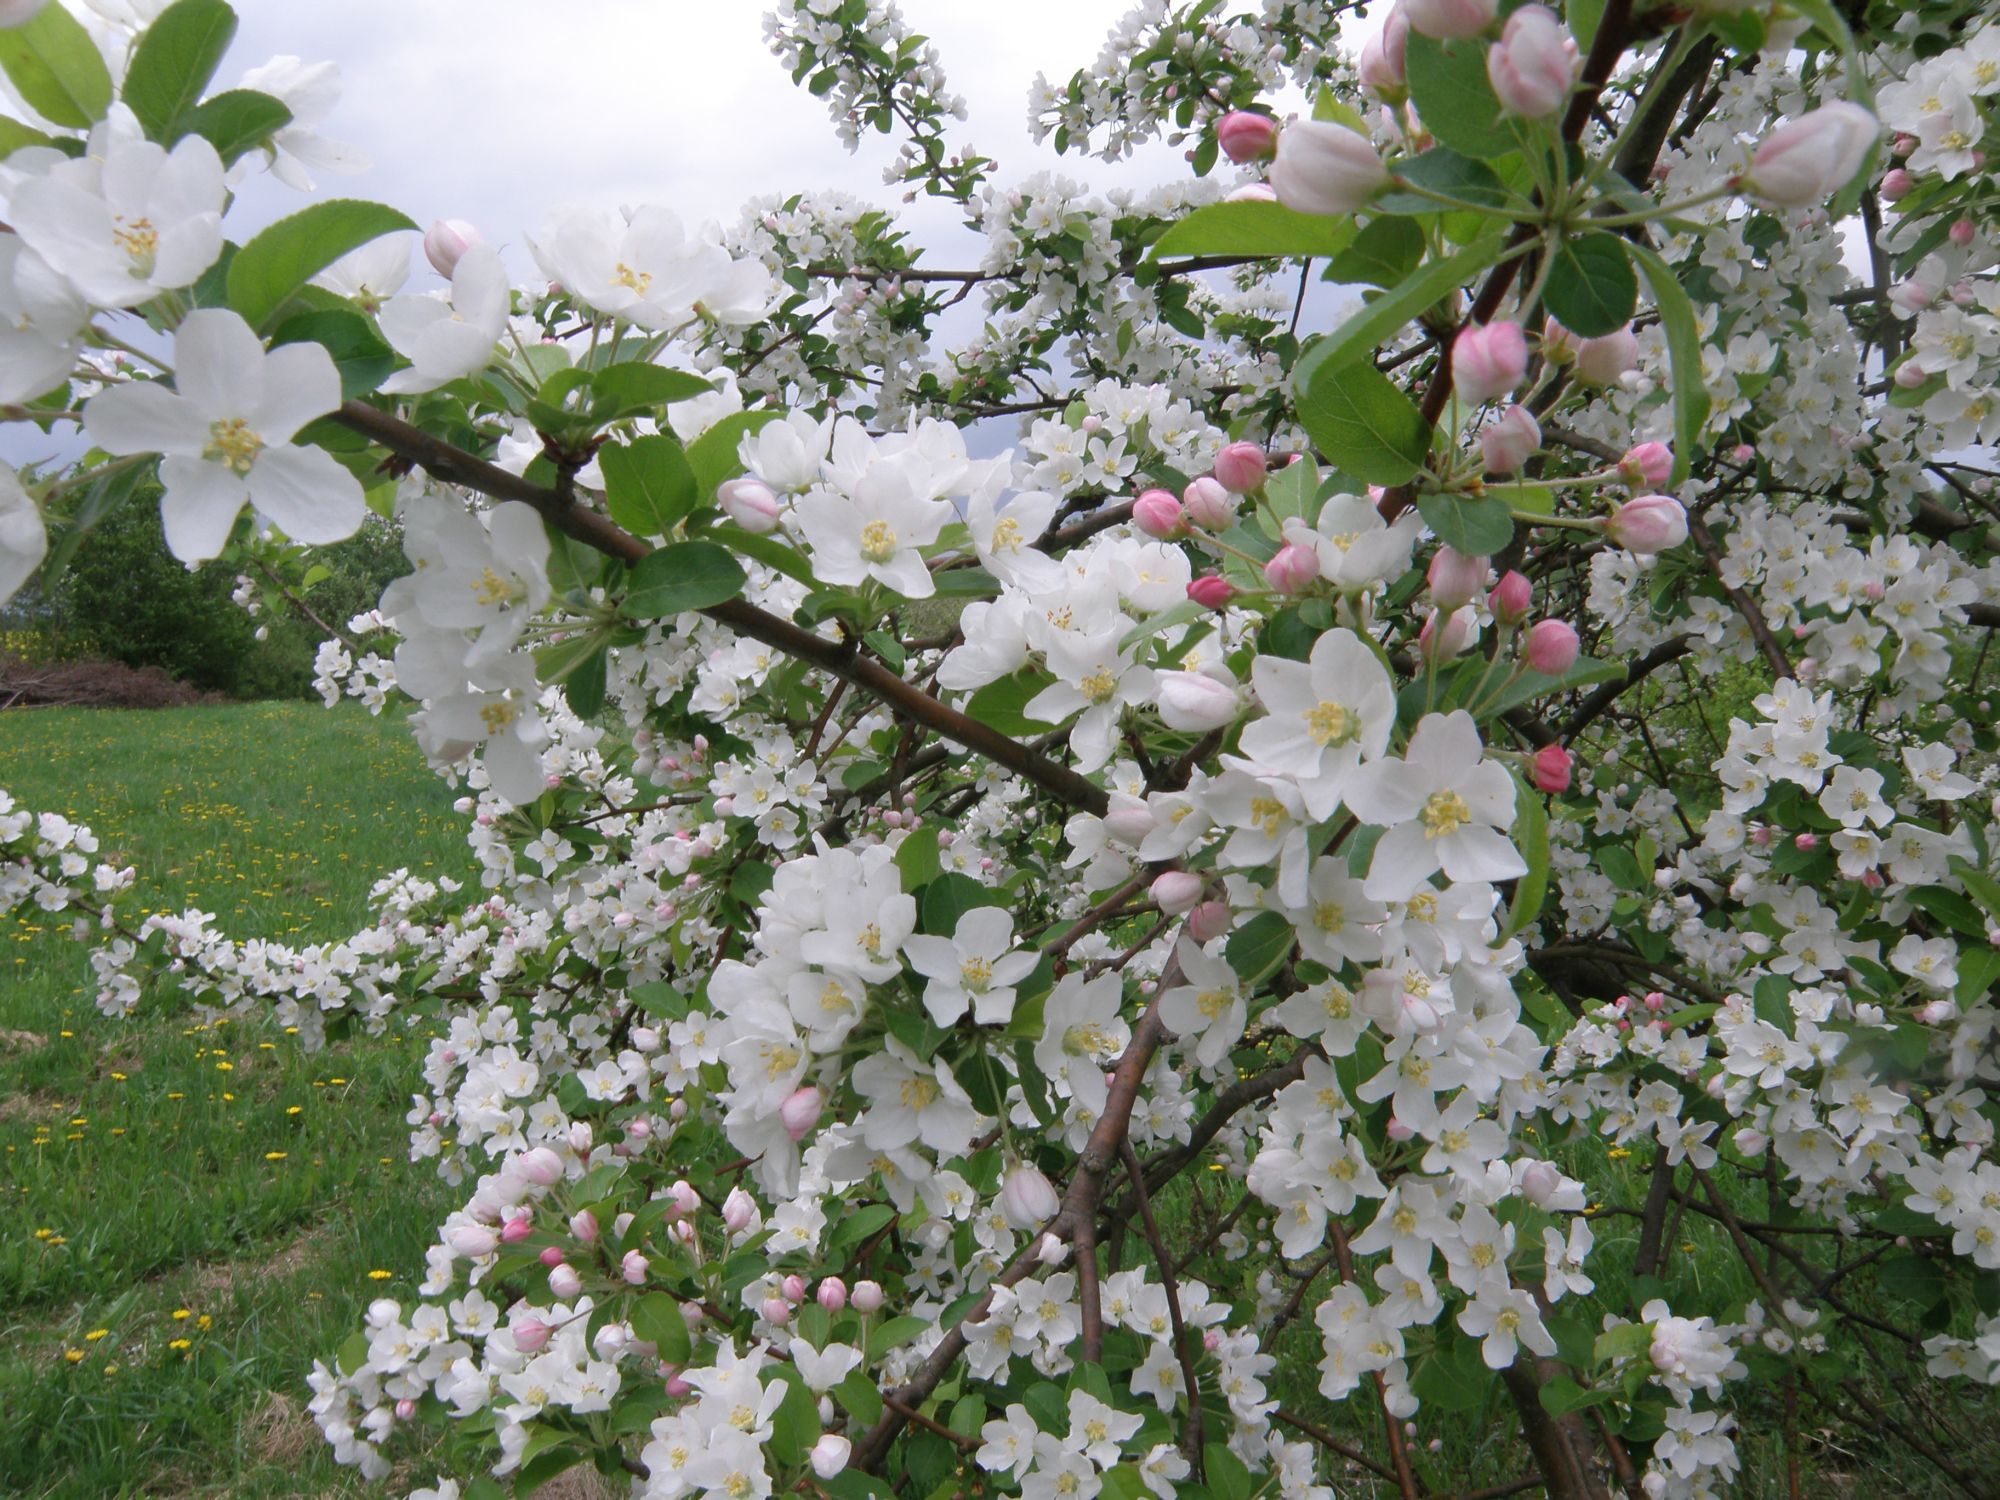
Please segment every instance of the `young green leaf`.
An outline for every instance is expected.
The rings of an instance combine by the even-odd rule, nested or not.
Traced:
[[[727,549],[710,542],[685,542],[657,550],[642,558],[633,569],[632,584],[625,601],[624,614],[633,619],[657,619],[706,608],[738,596],[747,580],[741,567]]]
[[[25,101],[46,120],[60,127],[87,128],[106,115],[112,99],[112,81],[102,55],[84,27],[61,3],[50,3],[25,24],[0,29],[0,66]]]
[[[151,23],[134,48],[121,95],[150,139],[169,145],[187,131],[182,123],[202,97],[237,32],[237,15],[224,0],[176,0]]]
[[[638,438],[630,444],[609,443],[599,451],[599,461],[605,477],[607,505],[615,522],[638,537],[664,537],[695,508],[697,496],[694,474],[677,440],[663,434]]]
[[[265,329],[283,305],[321,271],[348,252],[392,232],[418,227],[401,212],[380,204],[356,200],[331,200],[313,205],[266,228],[241,249],[230,265],[227,281],[228,303],[254,328]]]
[[[1709,409],[1709,399],[1704,379],[1701,340],[1692,303],[1673,270],[1649,247],[1632,243],[1626,248],[1637,262],[1658,310],[1669,350],[1675,418],[1675,437],[1670,487],[1685,482]]]
[[[1393,485],[1407,481],[1419,471],[1430,446],[1431,427],[1407,396],[1388,378],[1369,365],[1359,364],[1344,368],[1322,368],[1298,397],[1299,418],[1319,451],[1339,469],[1366,483]]]

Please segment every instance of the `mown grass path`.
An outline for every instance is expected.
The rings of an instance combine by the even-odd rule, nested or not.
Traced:
[[[10,1496],[223,1495],[246,1497],[361,1493],[351,1471],[339,1470],[303,1412],[305,1372],[355,1326],[371,1297],[405,1296],[445,1191],[426,1166],[405,1160],[405,1114],[429,1023],[306,1055],[274,1025],[200,1024],[184,1010],[152,1007],[132,1021],[106,1021],[92,1005],[84,954],[60,918],[0,921],[0,1435],[0,1493]],[[448,788],[428,772],[401,722],[299,703],[148,712],[51,710],[0,715],[0,784],[23,805],[91,824],[103,846],[136,866],[147,909],[201,908],[232,934],[298,942],[342,936],[363,922],[369,884],[394,867],[463,875],[469,864]]]

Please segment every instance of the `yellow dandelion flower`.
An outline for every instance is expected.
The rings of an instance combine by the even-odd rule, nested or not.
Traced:
[[[188,1351],[191,1347],[191,1340],[183,1337],[174,1339],[169,1342],[168,1348],[180,1351]]]
[[[204,1313],[196,1317],[195,1322],[197,1328],[204,1331],[212,1327],[212,1316]]]
[[[184,1321],[192,1316],[192,1312],[190,1308],[182,1307],[173,1311],[171,1315],[172,1319],[176,1321]]]
[[[376,1281],[382,1281],[390,1279],[393,1273],[385,1269],[372,1269],[367,1272],[368,1279]]]
[[[272,1162],[281,1161],[287,1158],[287,1153],[282,1151],[270,1151],[265,1153],[264,1159]]]
[[[302,1113],[302,1106],[295,1105],[287,1108],[285,1113],[289,1116],[295,1116]]]
[[[85,1333],[84,1337],[87,1342],[95,1342],[107,1336],[109,1331],[107,1328],[98,1328]]]
[[[76,1364],[81,1362],[85,1356],[83,1350],[73,1349],[65,1349],[63,1358],[69,1363]]]

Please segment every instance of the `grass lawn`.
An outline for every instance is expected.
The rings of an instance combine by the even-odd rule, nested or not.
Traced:
[[[0,924],[0,1268],[0,1494],[11,1496],[222,1495],[241,1497],[362,1494],[353,1471],[338,1468],[304,1412],[306,1370],[348,1334],[373,1296],[407,1296],[446,1191],[424,1166],[406,1162],[403,1116],[427,1035],[399,1033],[306,1055],[275,1026],[197,1023],[188,1013],[154,1006],[130,1022],[104,1020],[91,1004],[83,950],[58,922],[32,914]],[[0,784],[23,805],[91,824],[103,845],[135,864],[148,908],[211,911],[230,935],[303,941],[341,936],[363,922],[368,885],[395,866],[464,875],[468,863],[447,787],[429,774],[401,722],[302,703],[149,712],[54,710],[0,714]]]

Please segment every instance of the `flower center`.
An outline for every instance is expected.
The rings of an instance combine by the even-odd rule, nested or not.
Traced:
[[[1078,685],[1080,690],[1093,705],[1101,705],[1110,701],[1116,692],[1116,680],[1108,669],[1100,667],[1082,679]]]
[[[1259,827],[1266,837],[1276,837],[1280,825],[1284,817],[1284,806],[1274,798],[1258,796],[1249,802],[1249,814],[1254,824]]]
[[[1317,904],[1314,909],[1314,922],[1319,931],[1331,933],[1339,930],[1344,925],[1344,910],[1338,902],[1324,901]]]
[[[262,439],[250,430],[243,418],[217,420],[210,427],[210,444],[202,453],[203,458],[223,465],[239,476],[247,474],[264,445]]]
[[[1420,812],[1420,818],[1426,837],[1434,839],[1448,835],[1470,821],[1470,811],[1463,797],[1454,791],[1438,791],[1427,798]]]
[[[645,296],[654,278],[649,272],[637,272],[621,261],[610,278],[611,284],[625,287],[640,297]]]
[[[159,235],[149,219],[142,217],[128,222],[121,216],[114,216],[113,238],[132,263],[131,274],[138,279],[149,277],[154,271]]]
[[[881,954],[882,935],[878,924],[871,923],[862,927],[857,935],[857,944],[872,957],[879,958]]]
[[[1360,726],[1356,717],[1341,705],[1330,700],[1321,702],[1305,714],[1305,723],[1312,740],[1322,748],[1349,743],[1358,736]]]
[[[993,963],[984,957],[970,957],[961,962],[961,980],[964,988],[974,993],[984,993],[990,985],[993,975]]]
[[[932,1078],[914,1077],[901,1084],[900,1099],[905,1107],[916,1110],[922,1110],[928,1107],[939,1097],[940,1087]]]
[[[471,583],[471,590],[477,603],[489,607],[509,600],[515,594],[514,586],[489,566]]]
[[[1022,546],[1019,523],[1011,517],[1001,517],[995,524],[988,550],[996,553],[1005,552],[1018,552]]]
[[[481,722],[489,736],[501,734],[518,716],[518,711],[512,703],[503,700],[490,702],[481,706],[479,711]]]
[[[898,545],[896,533],[887,523],[878,519],[867,523],[861,532],[860,550],[862,557],[869,562],[879,564],[887,563],[896,552]]]
[[[1230,991],[1214,989],[1200,991],[1197,996],[1197,1007],[1206,1021],[1212,1023],[1228,1009],[1233,997]]]

